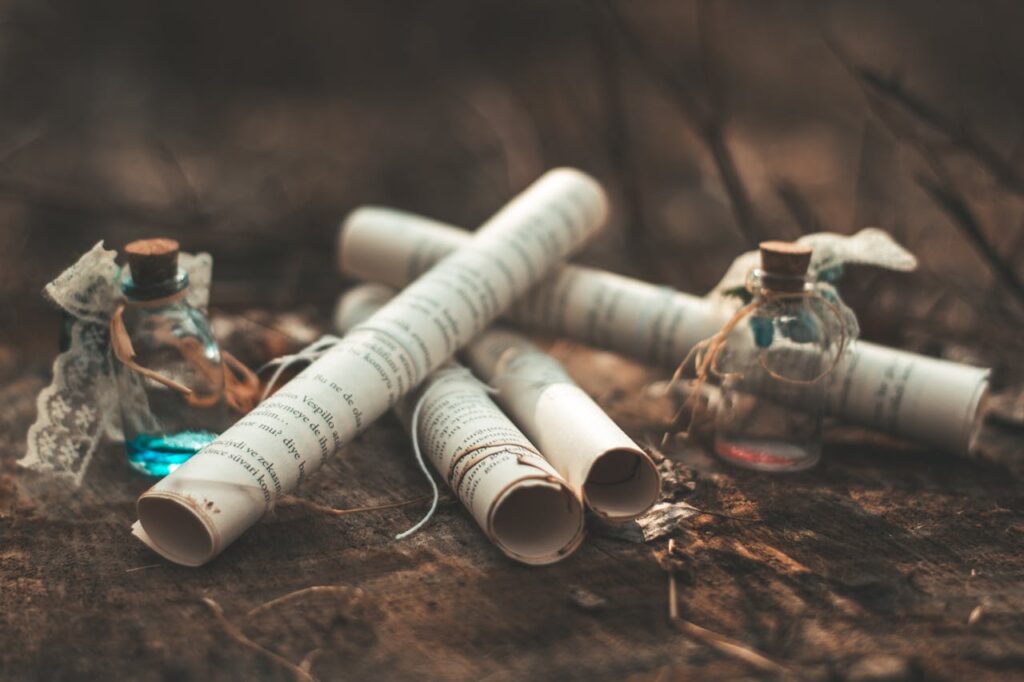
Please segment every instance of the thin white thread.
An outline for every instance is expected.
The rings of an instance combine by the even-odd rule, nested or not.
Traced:
[[[428,467],[419,442],[418,427],[421,410],[427,398],[436,388],[453,379],[469,380],[487,394],[499,394],[497,389],[478,379],[467,367],[454,367],[435,372],[431,386],[422,393],[416,403],[410,421],[410,427],[414,456],[419,467],[430,484],[432,492],[432,500],[430,508],[418,522],[405,531],[396,535],[395,540],[404,539],[421,529],[435,515],[440,499],[440,491]],[[276,367],[261,396],[261,400],[265,400],[285,370],[297,362],[313,362],[328,352],[342,340],[338,337],[331,335],[326,335],[296,353],[275,358],[259,368],[258,374],[271,367]]]
[[[401,540],[416,532],[426,524],[432,518],[439,504],[440,492],[435,480],[428,468],[419,443],[418,428],[421,409],[425,403],[427,398],[436,388],[453,379],[467,380],[478,385],[487,394],[497,394],[498,390],[476,378],[468,368],[462,367],[455,367],[435,372],[433,382],[420,396],[415,405],[410,421],[410,428],[414,455],[421,470],[426,477],[432,489],[433,500],[430,507],[423,517],[409,529],[395,536],[395,540]]]
[[[278,381],[283,372],[289,367],[299,362],[311,363],[324,355],[342,340],[338,337],[331,335],[326,335],[294,354],[281,356],[269,361],[257,370],[257,375],[271,367],[276,367],[261,395],[261,401],[266,399]]]

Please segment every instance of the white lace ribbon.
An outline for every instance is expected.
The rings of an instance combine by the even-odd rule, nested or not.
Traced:
[[[118,440],[122,438],[118,390],[110,355],[109,321],[122,297],[117,281],[119,270],[116,261],[117,251],[106,249],[102,241],[96,244],[76,262],[45,287],[45,297],[65,313],[65,327],[70,346],[54,360],[52,382],[37,396],[37,416],[28,433],[26,453],[18,462],[19,466],[65,481],[76,487],[80,485],[94,453],[102,439]],[[189,273],[190,285],[186,298],[195,308],[206,309],[213,259],[207,254],[192,255],[182,252],[178,263]]]

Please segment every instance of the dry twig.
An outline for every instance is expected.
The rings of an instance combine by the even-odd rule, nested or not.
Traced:
[[[730,202],[737,225],[747,242],[753,247],[760,241],[755,213],[747,190],[742,180],[734,157],[725,140],[724,129],[721,113],[716,108],[705,103],[692,93],[686,83],[649,48],[649,43],[635,33],[613,3],[609,0],[604,3],[608,16],[636,60],[650,76],[668,90],[684,117],[699,137],[711,155]]]
[[[1016,175],[1006,175],[1014,168],[1007,163],[1003,169],[997,162],[993,168],[994,159],[1001,158],[968,133],[966,127],[945,116],[899,87],[895,79],[885,79],[870,69],[854,63],[834,41],[826,40],[826,44],[843,67],[852,74],[864,93],[868,107],[880,122],[897,138],[908,142],[926,162],[938,180],[918,176],[917,182],[979,253],[1000,282],[1024,306],[1024,284],[1009,261],[1002,257],[987,236],[934,150],[910,131],[897,124],[878,103],[879,97],[887,98],[901,105],[929,125],[945,133],[951,143],[969,152],[1006,184],[1007,177],[1017,183]]]
[[[309,674],[313,665],[318,657],[323,653],[322,649],[318,647],[310,651],[299,664],[299,668]]]
[[[854,65],[853,72],[868,89],[904,110],[947,139],[950,144],[973,157],[984,167],[1008,190],[1019,195],[1024,195],[1024,180],[1016,167],[992,147],[975,135],[965,123],[947,115],[910,90],[895,77],[888,77],[866,66]]]
[[[595,16],[594,21],[593,43],[601,76],[602,94],[608,121],[607,141],[609,158],[617,176],[622,189],[628,214],[627,228],[630,238],[627,245],[633,250],[634,257],[641,260],[647,256],[648,232],[644,212],[643,196],[636,166],[633,159],[630,128],[622,90],[621,68],[618,51],[613,39],[611,23],[601,16]]]
[[[322,594],[326,593],[335,594],[354,594],[361,597],[362,591],[357,588],[353,588],[345,586],[329,586],[312,586],[294,591],[273,599],[251,609],[245,616],[249,618],[278,606],[282,604],[287,603],[307,594]]]
[[[775,183],[776,193],[797,226],[801,236],[807,234],[818,232],[822,230],[822,222],[810,204],[795,184],[788,180],[780,180]]]
[[[1004,259],[985,235],[978,220],[967,204],[963,196],[950,184],[936,182],[924,176],[916,177],[918,183],[987,262],[1000,281],[1020,303],[1024,306],[1024,284],[1011,264]]]
[[[203,601],[211,611],[220,625],[231,639],[278,664],[290,671],[296,679],[302,682],[316,682],[315,678],[307,671],[292,663],[282,656],[270,650],[249,638],[235,625],[226,617],[221,606],[213,598],[204,597]]]
[[[770,659],[751,648],[737,641],[684,619],[679,615],[678,604],[678,591],[675,571],[672,566],[672,556],[675,551],[675,539],[669,539],[666,564],[668,575],[669,618],[674,627],[689,636],[727,656],[743,662],[762,671],[778,674],[787,674],[791,672],[788,668]]]

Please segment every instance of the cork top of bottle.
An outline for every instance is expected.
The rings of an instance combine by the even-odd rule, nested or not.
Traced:
[[[766,241],[759,244],[764,283],[767,288],[782,291],[802,291],[804,284],[804,278],[807,273],[813,250],[808,246],[792,242],[776,241]]]
[[[163,238],[135,240],[124,247],[132,278],[137,287],[151,287],[175,278],[177,274],[179,245],[175,240]]]
[[[154,238],[134,241],[126,245],[123,250],[128,262],[130,278],[122,280],[122,289],[129,300],[151,300],[170,295],[182,290],[188,286],[188,278],[186,273],[178,268],[179,245],[176,240],[164,238]]]

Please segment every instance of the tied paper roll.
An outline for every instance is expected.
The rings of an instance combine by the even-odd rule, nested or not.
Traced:
[[[561,364],[521,335],[503,329],[488,329],[467,346],[466,353],[470,365],[479,376],[498,390],[497,399],[543,453],[597,516],[608,522],[621,523],[641,516],[657,501],[660,491],[660,477],[653,461],[569,376]]]
[[[732,314],[710,301],[659,286],[589,268],[566,265],[511,308],[506,317],[529,328],[622,353],[639,360],[674,368],[695,344],[717,332]],[[988,370],[950,362],[860,341],[846,354],[838,367],[827,377],[826,410],[829,415],[955,453],[968,452],[981,401],[988,388]],[[339,266],[345,274],[399,288],[472,236],[466,231],[425,218],[385,208],[367,207],[355,211],[341,227]]]
[[[497,390],[496,399],[574,491],[598,517],[613,523],[624,522],[642,515],[657,501],[660,490],[659,474],[652,460],[568,375],[560,363],[520,335],[507,330],[489,329],[474,339],[465,349],[465,357],[478,376]],[[349,327],[349,320],[368,315],[385,303],[394,292],[386,287],[371,284],[356,287],[341,298],[335,319],[337,329],[342,332]]]
[[[466,369],[452,363],[451,367],[434,373],[399,409],[408,428],[413,407],[425,395],[418,419],[418,437],[424,454],[472,515],[489,539],[509,557],[527,564],[541,565],[553,563],[565,558],[578,548],[584,536],[583,506],[577,496],[528,439],[491,400],[482,386]]]
[[[396,410],[407,429],[412,430],[411,419],[418,403],[420,408],[417,424],[418,440],[424,456],[454,492],[490,540],[510,558],[532,565],[550,564],[569,556],[581,543],[584,533],[583,507],[579,498],[531,442],[494,403],[481,383],[462,366],[451,361],[424,381],[422,386],[400,402]],[[340,299],[335,318],[335,328],[342,335],[371,315],[392,297],[393,291],[385,287],[365,285],[353,289]]]
[[[400,400],[587,239],[604,222],[608,202],[598,182],[578,171],[560,168],[544,175],[482,226],[473,239],[434,266],[271,397],[139,498],[134,534],[160,554],[182,565],[197,566],[208,562],[258,520],[281,495],[291,492],[340,448]]]

